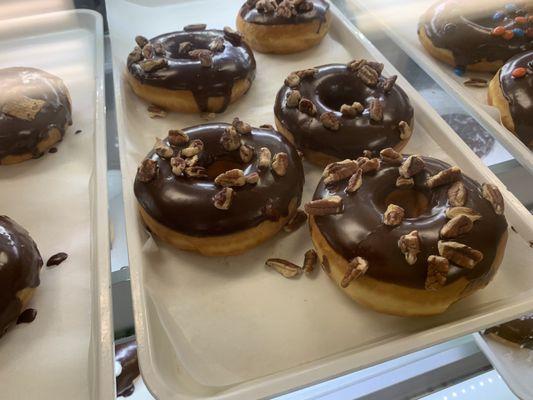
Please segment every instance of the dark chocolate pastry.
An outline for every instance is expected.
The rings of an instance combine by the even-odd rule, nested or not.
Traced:
[[[533,314],[529,314],[503,324],[486,329],[484,333],[487,334],[492,334],[517,345],[523,348],[533,349]]]

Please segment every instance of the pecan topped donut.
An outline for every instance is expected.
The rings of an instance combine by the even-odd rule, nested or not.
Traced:
[[[244,36],[246,40],[254,50],[266,53],[275,53],[282,54],[298,52],[317,45],[321,41],[328,31],[331,23],[331,19],[328,2],[324,0],[248,0],[240,9],[237,18],[237,28]]]
[[[137,46],[129,55],[127,60],[128,80],[137,95],[161,107],[175,111],[190,112],[222,112],[230,104],[246,93],[255,77],[256,62],[251,50],[242,39],[241,34],[228,27],[223,30],[207,30],[204,24],[185,26],[183,31],[164,34],[149,40],[141,36],[136,37]]]
[[[323,166],[330,162],[361,156],[366,149],[376,155],[383,148],[392,147],[398,151],[402,149],[410,138],[412,130],[413,111],[406,93],[395,83],[396,75],[386,78],[382,76],[383,64],[365,60],[355,60],[347,64],[331,64],[291,73],[286,79],[284,85],[277,94],[274,110],[278,129],[299,147],[307,159],[316,164]]]
[[[295,213],[300,202],[304,179],[301,159],[293,145],[271,128],[254,128],[236,118],[232,125],[221,123],[204,124],[180,130],[170,130],[168,138],[158,142],[139,168],[134,187],[144,221],[156,235],[181,249],[197,251],[206,255],[228,255],[240,253],[273,236]]]
[[[316,249],[331,278],[353,299],[378,311],[398,315],[429,315],[443,312],[454,302],[487,285],[496,272],[501,261],[507,237],[507,223],[503,214],[504,208],[503,199],[496,186],[489,184],[481,185],[463,174],[460,169],[433,158],[418,156],[403,156],[389,148],[381,151],[381,158],[346,160],[328,165],[311,201],[304,207],[310,215],[311,234]]]
[[[518,2],[495,1],[483,6],[478,2],[472,1],[444,0],[436,3],[422,16],[418,29],[419,39],[429,53],[433,56],[455,67],[455,71],[459,76],[467,69],[477,71],[495,71],[499,68],[510,58],[519,53],[533,49],[533,17],[531,13],[532,7],[530,3]]]

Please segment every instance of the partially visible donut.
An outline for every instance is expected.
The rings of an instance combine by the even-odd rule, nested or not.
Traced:
[[[527,314],[517,319],[489,328],[484,331],[484,334],[507,345],[523,348],[525,348],[533,350],[533,314]]]
[[[367,159],[347,160],[329,165],[317,187],[312,201],[306,205],[313,243],[325,270],[333,281],[352,299],[379,312],[403,316],[422,316],[442,313],[453,303],[486,286],[498,270],[507,241],[507,227],[502,196],[495,185],[478,183],[461,173],[460,169],[433,158],[417,156],[403,156],[390,149],[381,151],[381,159]]]
[[[141,164],[136,177],[134,188],[142,218],[150,230],[161,239],[181,249],[195,251],[205,255],[230,255],[239,254],[259,244],[273,236],[294,216],[301,201],[304,177],[301,159],[293,145],[270,127],[254,128],[236,118],[232,124],[212,123],[171,131],[166,139],[157,142],[155,147]]]
[[[331,23],[331,16],[328,2],[323,0],[249,0],[240,9],[237,18],[236,26],[253,49],[260,52],[267,53],[285,54],[299,52],[315,46],[320,43],[329,30]]]
[[[0,216],[0,337],[4,334],[10,325],[15,322],[32,297],[35,289],[40,284],[39,275],[43,261],[36,245],[25,229],[7,216]]]
[[[465,70],[495,72],[511,57],[522,52],[533,49],[533,21],[531,12],[532,7],[524,2],[510,3],[502,1],[493,2],[488,5],[483,5],[475,1],[441,0],[436,3],[421,17],[418,28],[418,33],[421,43],[432,56],[455,67],[457,75],[462,75]]]
[[[68,90],[60,78],[39,69],[23,67],[14,67],[10,68],[0,69],[0,165],[17,163],[41,156],[63,138],[67,127],[72,124],[71,113],[71,103]]]
[[[381,149],[391,147],[400,152],[411,136],[413,125],[413,109],[406,94],[396,83],[396,75],[386,78],[382,76],[383,64],[365,60],[355,60],[347,64],[330,64],[291,73],[286,79],[284,85],[277,94],[274,110],[278,130],[295,143],[309,161],[322,167],[331,162],[347,159],[354,159],[368,151],[377,156]]]
[[[241,34],[228,27],[223,30],[206,29],[204,24],[185,26],[183,31],[164,34],[149,40],[141,36],[136,37],[137,47],[128,55],[127,66],[127,78],[134,92],[140,97],[158,106],[171,110],[183,112],[221,112],[247,92],[255,78],[256,62],[252,51],[242,39]]]
[[[533,150],[533,51],[529,51],[518,55],[510,59],[492,79],[489,86],[488,97],[488,103],[498,108],[500,112],[502,124],[513,133],[527,146]]]

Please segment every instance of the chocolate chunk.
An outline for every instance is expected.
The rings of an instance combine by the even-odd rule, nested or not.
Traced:
[[[54,255],[49,258],[46,264],[47,267],[54,266],[56,266],[60,264],[68,258],[68,254],[63,252],[61,252]]]

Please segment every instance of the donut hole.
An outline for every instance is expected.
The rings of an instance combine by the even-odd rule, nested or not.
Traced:
[[[396,189],[387,195],[385,199],[384,210],[391,204],[394,204],[401,207],[405,210],[405,218],[416,218],[428,212],[430,200],[427,194],[415,189]]]
[[[320,102],[326,107],[332,110],[339,111],[342,105],[345,104],[351,105],[355,102],[359,102],[364,103],[360,96],[361,92],[361,88],[354,80],[344,76],[334,76],[323,80],[317,87],[316,91]]]
[[[242,163],[229,159],[221,158],[216,160],[207,167],[207,173],[209,178],[214,180],[217,176],[227,171],[234,169],[242,169]]]

